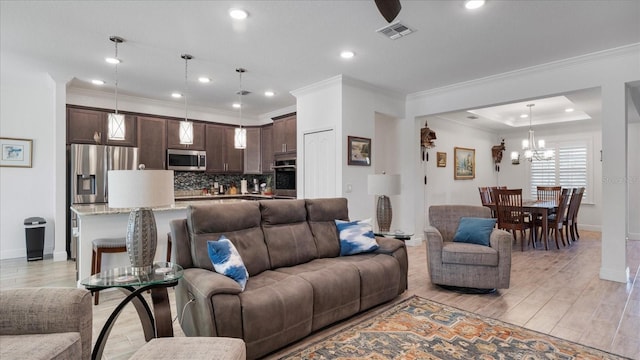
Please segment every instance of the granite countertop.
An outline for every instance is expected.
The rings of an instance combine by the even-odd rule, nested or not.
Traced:
[[[111,208],[106,204],[79,204],[71,206],[71,210],[80,216],[99,215],[128,214],[132,210],[129,208]],[[165,207],[153,208],[154,212],[170,211],[175,210],[185,210],[188,206],[193,204],[216,203],[231,203],[247,201],[253,201],[247,199],[237,198],[219,198],[210,196],[211,199],[204,200],[176,200],[174,205]]]

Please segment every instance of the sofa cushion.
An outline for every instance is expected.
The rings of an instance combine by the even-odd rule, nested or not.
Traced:
[[[244,291],[249,275],[243,262],[243,261],[235,247],[231,241],[223,235],[222,235],[218,241],[208,241],[208,253],[215,270],[218,273],[234,279],[241,287]]]
[[[313,320],[312,331],[316,330],[357,313],[360,309],[361,288],[360,275],[358,269],[346,263],[331,262],[330,259],[316,259],[310,262],[292,267],[277,268],[275,271],[298,276],[308,282],[313,287]]]
[[[491,266],[498,266],[498,252],[494,249],[490,247],[473,244],[452,242],[444,242],[442,250],[442,262],[452,264],[474,265]]]
[[[305,201],[307,212],[307,219],[312,232],[317,249],[319,258],[336,257],[340,255],[340,242],[334,220],[341,220],[348,221],[348,207],[346,198],[329,198],[325,199],[306,199]]]
[[[272,269],[305,263],[317,257],[317,252],[314,239],[309,226],[306,220],[307,216],[305,204],[304,200],[266,200],[260,202],[260,210],[262,214],[262,227]]]
[[[82,346],[79,332],[63,332],[61,333],[39,334],[17,335],[4,335],[0,336],[0,359],[28,359],[32,360],[67,359],[82,359]]]
[[[245,291],[239,295],[241,306],[243,337],[247,345],[247,358],[256,359],[274,350],[306,336],[311,332],[313,313],[313,288],[309,283],[300,277],[273,271],[265,271],[249,280]]]
[[[470,243],[479,245],[490,246],[490,236],[495,226],[497,219],[493,218],[462,217],[460,219],[458,227],[453,239],[454,242]]]
[[[336,226],[339,233],[340,245],[340,255],[343,256],[374,251],[380,246],[376,242],[370,218],[365,220],[355,221],[350,222],[339,220],[335,220]]]
[[[216,241],[224,234],[234,244],[244,263],[250,276],[254,276],[262,271],[270,269],[269,255],[260,224],[261,218],[259,204],[254,201],[236,203],[205,204],[190,205],[187,209],[187,226],[191,240],[190,247],[193,266],[214,271],[211,261],[208,255],[207,241]]]

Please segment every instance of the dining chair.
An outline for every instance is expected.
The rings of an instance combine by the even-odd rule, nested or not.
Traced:
[[[562,231],[564,226],[565,216],[570,199],[571,194],[570,189],[566,188],[562,189],[560,197],[558,201],[558,206],[556,212],[547,216],[548,228],[549,233],[553,230],[553,233],[557,249],[560,249],[558,239],[559,235],[564,247],[569,243],[568,234],[567,239],[565,243],[565,237]],[[542,227],[542,219],[536,218],[534,222],[534,227]],[[542,237],[542,231],[540,231],[539,241]],[[544,248],[547,248],[546,243]]]
[[[562,188],[559,186],[537,186],[537,200],[544,201],[554,201],[552,200],[558,201],[560,197]]]
[[[568,241],[569,237],[569,234],[571,234],[571,241],[575,241],[579,239],[579,235],[577,225],[577,217],[579,209],[583,196],[585,188],[581,187],[582,188],[574,188],[570,200],[566,216],[564,218],[563,224],[565,228],[565,233]]]
[[[517,239],[516,231],[520,231],[521,237],[521,251],[524,251],[525,234],[527,229],[529,230],[529,240],[535,248],[535,243],[533,240],[532,223],[528,221],[528,216],[523,209],[522,204],[522,189],[494,189],[493,192],[496,208],[497,218],[497,227],[512,232],[514,241]]]

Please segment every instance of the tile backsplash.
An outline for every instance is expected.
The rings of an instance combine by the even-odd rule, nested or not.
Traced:
[[[253,180],[257,178],[258,184],[265,183],[272,175],[230,175],[212,174],[204,172],[194,172],[174,171],[174,187],[177,197],[181,194],[192,195],[196,192],[206,188],[210,190],[217,183],[227,189],[232,185],[236,186],[239,192],[242,179],[246,179],[248,184],[247,186],[249,192],[253,192]]]

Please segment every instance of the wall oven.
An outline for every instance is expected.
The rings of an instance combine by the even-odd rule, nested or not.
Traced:
[[[204,151],[176,149],[167,149],[167,169],[181,171],[206,171],[206,152]]]
[[[275,160],[274,171],[274,194],[277,196],[297,197],[296,184],[296,158],[281,158]]]

